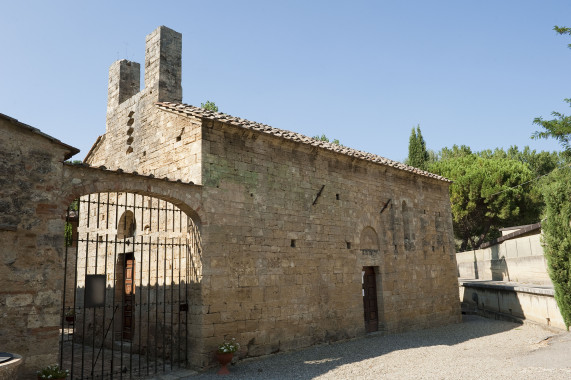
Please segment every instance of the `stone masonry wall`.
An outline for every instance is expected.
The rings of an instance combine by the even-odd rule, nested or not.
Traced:
[[[139,174],[150,175],[160,178],[179,179],[185,182],[192,181],[199,184],[201,179],[200,165],[201,149],[200,122],[168,113],[161,112],[153,105],[159,101],[182,101],[181,68],[182,35],[166,27],[160,27],[147,36],[146,43],[145,72],[145,86],[141,91],[139,82],[140,68],[139,63],[122,60],[113,63],[109,70],[108,100],[106,129],[107,133],[98,140],[86,158],[86,163],[95,166],[105,165],[109,169],[137,170]]]
[[[202,197],[197,211],[204,215],[201,221],[202,252],[201,305],[196,305],[203,318],[197,321],[191,364],[201,368],[212,363],[214,349],[225,338],[235,337],[245,346],[240,356],[255,356],[308,346],[316,343],[353,337],[365,333],[362,282],[363,267],[375,267],[380,330],[392,332],[460,322],[460,315],[448,183],[232,125],[188,115],[183,116],[161,110],[154,103],[160,101],[181,102],[179,34],[163,26],[148,36],[145,64],[145,88],[136,93],[138,65],[121,60],[111,67],[106,133],[96,144],[86,159],[89,164],[200,184]]]
[[[0,118],[0,180],[0,350],[22,355],[25,361],[21,374],[22,378],[30,378],[37,369],[57,361],[62,289],[63,285],[64,225],[63,215],[58,215],[58,191],[62,177],[62,161],[68,149],[24,128],[19,127],[6,119]]]
[[[236,337],[245,347],[242,356],[254,356],[303,347],[322,342],[353,337],[364,333],[361,273],[363,266],[374,266],[376,270],[380,329],[392,332],[460,322],[460,315],[450,209],[447,183],[270,136],[211,121],[203,121],[203,206],[211,222],[203,228],[203,251],[204,344],[203,365],[210,361],[210,353],[223,338]],[[371,237],[361,245],[361,234],[370,235],[372,230],[378,234],[379,250],[371,249]],[[389,206],[380,214],[383,205],[389,200]]]
[[[65,259],[64,236],[65,212],[71,201],[80,195],[108,191],[130,191],[142,195],[159,197],[172,203],[198,221],[204,218],[204,213],[198,209],[201,203],[201,188],[197,186],[92,168],[62,164],[64,159],[78,150],[4,115],[0,115],[0,172],[4,173],[0,179],[0,350],[20,354],[24,359],[20,374],[21,378],[32,378],[38,369],[57,362],[59,350],[59,331],[62,321],[62,297]]]

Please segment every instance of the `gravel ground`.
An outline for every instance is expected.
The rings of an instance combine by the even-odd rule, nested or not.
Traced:
[[[508,322],[492,320],[476,316],[464,316],[464,323],[427,330],[382,336],[373,335],[345,342],[318,346],[294,352],[279,354],[262,358],[245,360],[229,366],[231,374],[225,378],[240,379],[474,379],[493,378],[542,380],[547,379],[571,379],[571,333],[557,333],[533,324],[520,325]],[[221,379],[214,368],[200,374],[176,378],[190,380]]]

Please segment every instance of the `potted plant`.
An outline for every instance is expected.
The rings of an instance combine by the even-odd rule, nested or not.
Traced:
[[[217,358],[219,363],[221,367],[217,373],[220,375],[228,374],[230,373],[227,366],[232,360],[234,353],[239,350],[240,346],[238,342],[236,342],[235,338],[228,341],[226,340],[218,346],[216,353]]]
[[[68,375],[69,371],[61,369],[57,364],[49,366],[48,366],[39,371],[37,371],[37,376],[38,380],[43,379],[48,379],[55,380],[66,379]]]
[[[65,319],[69,324],[73,324],[74,323],[75,315],[75,310],[73,309],[69,309],[71,310],[66,311],[65,315]]]

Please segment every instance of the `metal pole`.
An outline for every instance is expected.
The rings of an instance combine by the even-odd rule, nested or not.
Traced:
[[[65,329],[64,323],[65,319],[66,297],[67,275],[68,253],[68,244],[67,235],[64,240],[65,247],[65,251],[64,274],[64,278],[63,291],[62,304],[61,327],[60,350],[60,355],[59,364],[60,368],[63,368],[63,358],[64,342],[65,332],[64,327]],[[65,228],[69,222],[69,206],[66,212],[66,221]]]
[[[80,240],[79,235],[79,231],[77,231],[76,241],[75,260],[75,268],[74,272],[75,272],[73,292],[72,291],[73,297],[73,308],[74,316],[75,318],[76,304],[77,280],[78,278],[78,264],[79,242]],[[73,380],[74,368],[74,351],[75,345],[74,341],[75,325],[75,319],[74,322],[71,344],[71,364],[70,375]],[[79,225],[81,205],[81,198],[77,199],[78,208],[77,212],[78,218],[78,227]]]

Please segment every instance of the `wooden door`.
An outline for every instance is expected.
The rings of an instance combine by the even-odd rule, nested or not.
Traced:
[[[125,254],[125,260],[124,293],[123,316],[123,328],[122,332],[124,340],[132,340],[134,329],[134,314],[135,280],[134,276],[135,270],[135,262],[133,254]]]
[[[362,277],[363,289],[363,294],[364,316],[366,331],[369,332],[373,332],[378,330],[378,312],[377,301],[376,280],[374,267],[363,267]]]

